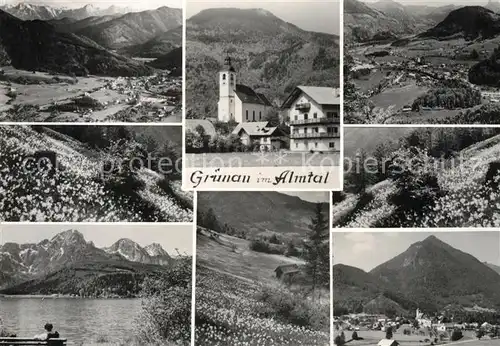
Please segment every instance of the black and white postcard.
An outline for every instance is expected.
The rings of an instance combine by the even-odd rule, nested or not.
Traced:
[[[47,224],[16,225],[10,224],[0,227],[0,344],[8,345],[190,345],[191,337],[192,277],[193,234],[191,225],[117,225],[89,224],[85,225]]]
[[[0,121],[15,122],[102,122],[139,123],[155,122],[182,123],[182,43],[183,19],[182,0],[134,2],[64,1],[6,1],[0,2]]]
[[[185,134],[186,172],[183,185],[186,189],[210,190],[215,189],[322,189],[341,189],[340,155],[341,151],[341,114],[339,24],[339,1],[285,1],[263,2],[233,1],[217,2],[187,1],[186,44],[186,105]]]

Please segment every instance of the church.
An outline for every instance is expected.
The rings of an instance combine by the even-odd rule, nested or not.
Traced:
[[[225,59],[224,66],[219,73],[219,90],[218,113],[218,121],[225,122],[234,121],[238,123],[253,122],[259,122],[264,121],[268,111],[272,109],[272,105],[269,101],[263,94],[255,92],[251,87],[236,83],[237,78],[235,69],[232,65],[231,59],[228,55]]]

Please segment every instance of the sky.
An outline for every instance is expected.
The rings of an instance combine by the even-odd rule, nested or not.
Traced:
[[[318,202],[322,202],[329,203],[329,192],[281,192],[283,193],[292,196],[296,196],[306,201],[316,203]]]
[[[127,0],[78,0],[74,1],[62,0],[32,0],[28,1],[10,0],[0,0],[0,5],[9,4],[26,3],[38,5],[46,5],[54,7],[77,8],[82,7],[88,4],[94,5],[95,7],[102,8],[106,8],[112,5],[120,7],[129,8],[135,10],[139,10],[155,9],[164,6],[176,8],[182,8],[183,0],[143,0],[139,1]]]
[[[500,266],[500,232],[496,231],[476,231],[434,232],[408,231],[406,232],[392,232],[388,233],[368,232],[354,232],[350,233],[344,232],[333,233],[333,248],[334,264],[343,264],[359,268],[368,271],[400,254],[408,249],[412,243],[421,241],[431,235],[435,235],[439,239],[453,247],[470,254],[483,262],[487,262]]]
[[[189,18],[202,10],[212,8],[224,8],[228,7],[245,9],[260,8],[270,11],[276,16],[305,30],[334,34],[338,35],[340,31],[340,5],[339,1],[325,0],[317,0],[313,1],[301,0],[275,0],[263,2],[259,2],[248,0],[236,0],[224,2],[217,2],[206,0],[187,0],[186,7],[186,17]]]
[[[76,230],[83,234],[87,241],[93,241],[98,248],[108,247],[121,238],[128,238],[134,241],[143,247],[155,243],[159,243],[169,254],[173,256],[177,255],[176,247],[182,254],[192,255],[193,241],[193,226],[189,225],[161,224],[110,225],[96,224],[70,224],[9,224],[0,226],[0,230],[3,230],[3,242],[28,243],[37,243],[45,239],[50,239],[57,234],[64,231],[72,229]]]

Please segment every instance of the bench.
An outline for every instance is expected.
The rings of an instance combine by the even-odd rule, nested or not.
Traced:
[[[58,346],[67,346],[67,339],[57,338],[52,338],[48,340],[37,340],[33,338],[28,338],[8,337],[0,337],[0,345],[7,345],[11,346],[18,345],[35,345]]]

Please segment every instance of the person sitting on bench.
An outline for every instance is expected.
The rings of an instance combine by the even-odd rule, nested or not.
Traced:
[[[55,338],[59,338],[59,334],[57,331],[53,332],[52,333],[53,327],[54,326],[50,323],[46,323],[48,324],[45,324],[44,328],[46,332],[35,336],[34,339],[37,340],[42,340],[42,341]]]

